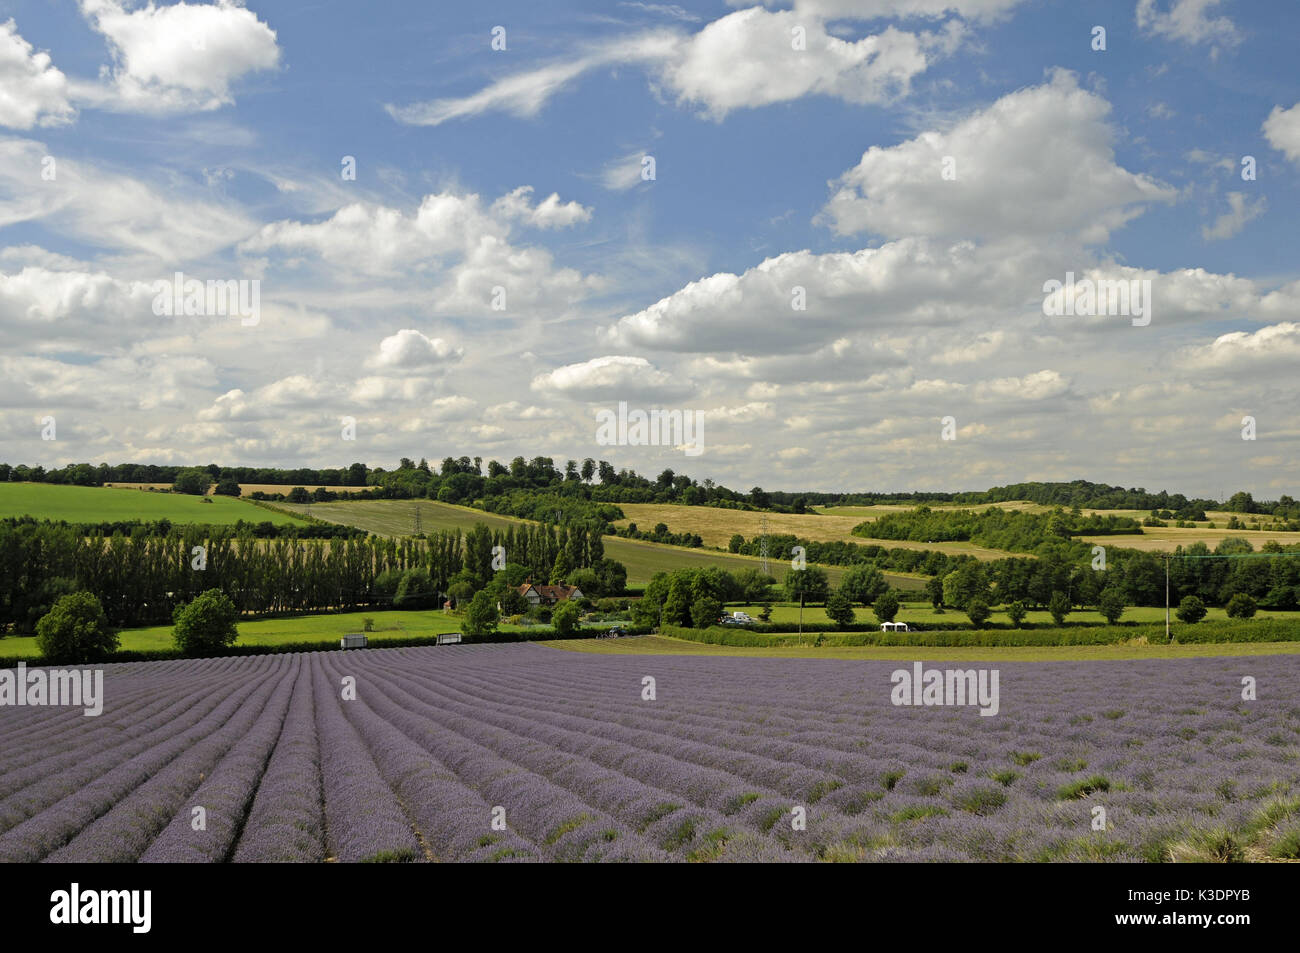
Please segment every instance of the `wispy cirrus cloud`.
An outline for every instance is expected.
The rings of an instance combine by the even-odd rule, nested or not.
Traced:
[[[73,239],[116,252],[145,256],[164,263],[191,260],[231,245],[254,232],[258,226],[245,210],[217,199],[209,191],[165,178],[152,182],[81,160],[57,158],[54,178],[40,179],[38,173],[49,150],[43,143],[26,139],[0,140],[0,226],[27,221],[39,221],[44,227]]]
[[[638,2],[631,2],[631,0],[623,0],[619,3],[620,7],[639,11],[647,14],[666,17],[684,22],[698,22],[703,18],[690,12],[679,5],[673,4]]]
[[[1222,0],[1170,0],[1163,4],[1158,0],[1138,0],[1135,12],[1136,23],[1143,32],[1194,45],[1205,43],[1212,43],[1212,56],[1217,56],[1220,48],[1238,45],[1241,38],[1235,23],[1228,16],[1213,16],[1211,11],[1220,6]]]
[[[436,126],[453,119],[466,118],[489,112],[501,112],[525,118],[537,115],[552,97],[571,86],[578,78],[594,70],[608,66],[662,62],[672,56],[682,40],[682,34],[675,31],[652,31],[635,36],[590,46],[574,58],[549,64],[500,79],[469,96],[444,98],[405,106],[387,105],[386,110],[398,121],[413,125]]]
[[[1261,197],[1251,202],[1243,192],[1229,192],[1226,197],[1229,205],[1228,211],[1218,216],[1212,225],[1202,227],[1201,232],[1203,238],[1208,241],[1226,239],[1239,234],[1246,224],[1262,215],[1268,208],[1267,198]]]
[[[819,13],[750,7],[716,19],[694,33],[662,28],[589,46],[570,59],[560,60],[494,81],[474,94],[400,106],[388,104],[387,111],[400,122],[431,126],[495,111],[522,117],[536,116],[554,96],[572,87],[582,76],[601,68],[632,65],[646,69],[655,88],[672,95],[680,106],[697,109],[702,116],[719,120],[731,112],[819,95],[859,104],[885,103],[907,93],[914,78],[925,71],[935,58],[951,52],[960,41],[963,29],[953,20],[944,31],[915,33],[891,27],[850,42],[831,34]]]
[[[830,19],[870,20],[888,18],[921,18],[936,19],[954,15],[970,20],[992,20],[1003,16],[1028,0],[794,0],[793,7],[795,12]],[[786,6],[789,0],[762,0],[765,6]],[[727,0],[730,6],[750,6],[753,0]]]

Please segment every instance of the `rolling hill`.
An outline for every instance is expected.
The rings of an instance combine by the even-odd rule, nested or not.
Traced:
[[[310,515],[318,519],[356,527],[384,536],[413,534],[417,511],[423,532],[460,528],[465,531],[479,521],[496,530],[523,521],[467,507],[425,500],[386,500],[308,504],[274,504],[287,511]],[[687,567],[717,566],[731,571],[760,566],[760,559],[703,549],[694,549],[607,536],[604,540],[606,554],[627,566],[629,585],[644,585],[658,571]],[[923,588],[924,578],[887,573],[890,583],[905,590]],[[832,583],[837,583],[844,572],[843,567],[824,567]],[[784,573],[783,561],[772,559],[772,573],[779,579]],[[728,513],[733,511],[709,510],[709,513]],[[679,510],[705,509],[674,507]]]
[[[220,496],[203,497],[141,490],[34,483],[0,483],[0,518],[30,516],[38,519],[61,520],[73,523],[87,523],[167,519],[174,523],[197,523],[217,525],[231,525],[241,520],[254,523],[268,521],[276,525],[289,524],[304,525],[304,521],[287,514],[273,511],[236,498]]]

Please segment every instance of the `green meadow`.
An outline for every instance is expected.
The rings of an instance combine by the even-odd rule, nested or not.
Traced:
[[[461,630],[462,617],[437,610],[429,611],[376,610],[372,611],[287,617],[240,622],[238,645],[272,645],[289,643],[336,640],[346,634],[362,632],[365,618],[374,619],[375,631],[366,634],[372,643],[381,643],[385,640],[428,636]],[[121,630],[119,649],[137,651],[167,650],[173,648],[172,627],[168,625]],[[0,657],[27,657],[39,655],[34,637],[0,637]],[[518,631],[526,627],[503,624],[499,628],[504,631]]]
[[[252,523],[267,521],[277,525],[289,524],[304,525],[303,521],[289,514],[273,511],[236,498],[220,496],[204,497],[121,488],[75,486],[37,483],[0,483],[0,518],[30,516],[34,518],[81,523],[168,519],[174,523],[197,523],[219,525],[231,525],[241,520]]]

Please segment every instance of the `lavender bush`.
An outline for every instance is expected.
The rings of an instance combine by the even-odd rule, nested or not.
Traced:
[[[1300,851],[1300,656],[1000,664],[1000,711],[985,718],[973,707],[894,706],[889,673],[907,663],[684,657],[587,656],[525,644],[411,648],[105,666],[105,712],[97,719],[59,708],[0,708],[0,860],[268,862],[300,861],[913,861],[1144,862],[1294,858]],[[1245,674],[1259,680],[1258,700],[1240,697]],[[642,700],[641,679],[655,677],[657,700]],[[343,698],[343,678],[355,679],[356,699]],[[206,809],[206,827],[194,830],[194,807]],[[994,668],[990,662],[927,667]]]

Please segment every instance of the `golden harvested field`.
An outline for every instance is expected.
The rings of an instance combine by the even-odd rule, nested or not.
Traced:
[[[926,551],[938,551],[954,555],[972,555],[979,559],[990,560],[1004,557],[1006,553],[965,542],[932,543],[868,539],[851,535],[852,528],[870,517],[880,516],[887,509],[867,507],[838,507],[812,514],[767,513],[769,534],[792,534],[800,538],[821,542],[842,541],[863,544],[876,543],[885,547]],[[753,511],[669,504],[618,504],[628,518],[615,522],[620,528],[634,522],[641,531],[651,530],[661,521],[674,533],[691,533],[700,535],[706,547],[726,548],[732,535],[738,533],[748,539],[761,534],[763,513]],[[893,507],[900,511],[908,507]]]
[[[813,507],[816,511],[829,515],[854,516],[858,522],[892,512],[904,512],[917,508],[917,504],[878,504],[873,506],[833,506]],[[1034,512],[1047,512],[1051,507],[1026,501],[1006,501],[989,504],[963,504],[942,502],[925,504],[932,510],[959,510],[966,509],[981,511],[990,507],[1008,510]]]
[[[1282,544],[1300,543],[1300,534],[1247,530],[1166,527],[1162,528],[1146,528],[1142,535],[1085,536],[1080,538],[1091,544],[1113,546],[1149,552],[1172,552],[1179,544],[1185,547],[1198,542],[1203,543],[1212,550],[1227,537],[1248,539],[1257,552],[1266,541],[1275,540]]]
[[[1247,538],[1258,552],[1266,541],[1275,540],[1282,544],[1300,543],[1300,534],[1249,529],[1229,530],[1224,528],[1232,514],[1220,511],[1207,511],[1208,520],[1191,527],[1146,527],[1141,534],[1078,537],[1091,544],[1108,545],[1148,552],[1171,552],[1177,547],[1202,542],[1212,550],[1227,537]],[[887,541],[880,541],[882,545],[904,548],[933,549],[953,554],[970,553],[981,559],[998,559],[1011,554],[975,546],[969,543],[939,543],[933,544]],[[873,507],[835,507],[817,508],[831,517],[853,515],[857,523],[888,512],[904,511],[914,507],[890,504]],[[1086,508],[1081,510],[1085,515],[1122,516],[1142,520],[1150,516],[1150,511],[1127,509],[1096,509]],[[1023,501],[994,504],[997,508],[1031,512],[1047,512],[1053,508]],[[988,507],[978,506],[959,507],[948,504],[931,505],[931,509],[962,508],[980,510]],[[1255,518],[1246,516],[1247,526]],[[1215,528],[1210,528],[1208,522],[1215,522]]]
[[[287,494],[293,487],[289,485],[277,484],[240,483],[241,496],[249,496],[254,492]],[[358,493],[370,488],[365,487],[325,485],[325,489],[331,492],[343,494],[349,494]],[[302,487],[309,492],[316,490],[319,485],[306,484]]]
[[[1145,527],[1140,535],[1085,536],[1080,538],[1092,544],[1114,546],[1148,552],[1171,552],[1180,545],[1185,547],[1198,542],[1203,543],[1212,550],[1227,538],[1245,538],[1258,552],[1266,541],[1275,540],[1283,545],[1300,543],[1300,533],[1279,532],[1257,529],[1225,529],[1228,520],[1235,515],[1249,526],[1256,521],[1257,517],[1220,511],[1205,511],[1209,520],[1199,522],[1193,527]],[[1085,509],[1084,514],[1127,516],[1141,521],[1150,515],[1150,511],[1111,509],[1107,510]],[[1209,526],[1210,522],[1215,524],[1214,529]]]
[[[673,533],[687,532],[700,534],[706,547],[726,548],[732,535],[738,533],[748,538],[760,535],[763,512],[670,504],[623,504],[618,504],[628,518],[615,522],[620,528],[634,522],[641,531],[652,530],[657,523],[665,523]],[[770,513],[767,517],[769,534],[790,534],[816,541],[861,541],[851,535],[852,527],[863,521],[861,517],[850,515],[825,516]]]

